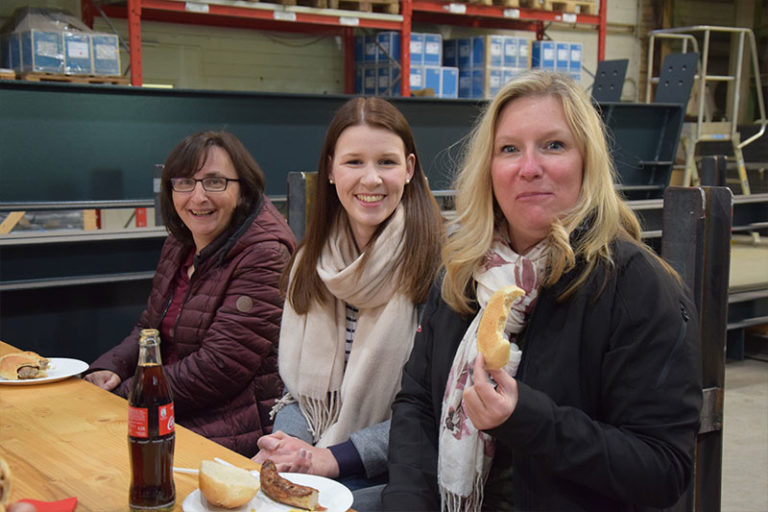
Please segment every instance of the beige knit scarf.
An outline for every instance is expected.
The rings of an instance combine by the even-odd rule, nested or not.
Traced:
[[[289,392],[280,403],[286,403],[295,399],[308,422],[317,446],[326,447],[348,440],[351,433],[388,419],[391,414],[391,405],[400,386],[402,368],[410,353],[417,324],[417,310],[409,298],[398,291],[399,273],[395,265],[404,243],[404,207],[399,206],[377,240],[364,250],[371,252],[365,266],[361,268],[362,255],[358,251],[348,228],[338,222],[317,263],[318,274],[335,299],[326,304],[314,303],[307,314],[300,315],[285,301],[280,334],[279,361],[280,374]],[[359,308],[356,328],[349,358],[345,366],[345,302]]]
[[[546,263],[548,245],[545,240],[536,245],[523,256],[514,252],[504,237],[497,236],[482,265],[473,275],[477,285],[477,298],[480,309],[465,333],[455,355],[449,374],[442,406],[439,439],[438,462],[438,480],[441,497],[441,510],[452,512],[474,512],[482,510],[483,491],[495,450],[495,443],[491,436],[476,429],[462,407],[463,389],[473,384],[472,371],[477,353],[477,329],[482,315],[493,292],[502,287],[515,283],[527,293],[515,301],[506,325],[505,333],[512,343],[509,362],[504,369],[511,375],[515,374],[523,352],[514,342],[525,324],[538,292],[539,280]]]

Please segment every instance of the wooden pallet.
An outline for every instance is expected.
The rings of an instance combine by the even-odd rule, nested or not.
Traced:
[[[328,8],[328,0],[265,0],[269,3],[277,3],[282,5],[291,6],[299,5],[304,6],[319,8]],[[257,2],[260,0],[251,0]]]
[[[381,12],[391,14],[399,14],[400,10],[399,0],[328,0],[328,7],[334,9],[345,9],[366,12]]]
[[[129,85],[130,81],[128,77],[106,76],[97,76],[69,75],[45,73],[33,72],[27,72],[18,74],[18,79],[27,81],[40,82],[50,81],[53,82],[60,82],[84,84],[102,84]]]
[[[469,3],[473,3],[483,5],[498,5],[511,8],[516,8],[520,7],[520,0],[470,0]]]
[[[16,79],[16,75],[15,71],[8,69],[3,69],[1,70],[0,71],[0,79],[10,80],[14,80]]]
[[[558,11],[571,13],[596,15],[598,6],[595,1],[591,0],[539,0],[540,7],[538,8],[550,11]]]

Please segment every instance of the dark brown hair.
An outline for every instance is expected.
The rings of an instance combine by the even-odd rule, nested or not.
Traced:
[[[442,234],[442,217],[438,206],[430,191],[423,171],[409,124],[400,111],[388,101],[373,97],[367,98],[357,97],[348,101],[337,111],[328,128],[319,158],[317,182],[311,208],[311,215],[307,232],[300,246],[303,251],[287,294],[295,310],[300,314],[306,313],[313,301],[324,302],[330,299],[330,294],[317,273],[316,266],[323,247],[331,234],[336,219],[346,214],[333,186],[329,184],[329,172],[337,142],[343,131],[350,127],[362,125],[385,129],[399,136],[404,143],[405,155],[412,154],[416,157],[413,178],[404,188],[401,202],[405,210],[405,231],[404,250],[397,264],[401,284],[400,291],[406,295],[415,303],[424,302],[440,262],[440,246]],[[289,271],[293,265],[297,251],[284,273],[283,284],[285,288]],[[379,226],[368,245],[370,248],[388,220]]]
[[[164,223],[169,232],[186,245],[193,245],[194,241],[190,231],[180,218],[174,207],[172,195],[171,178],[180,177],[191,177],[200,170],[207,160],[210,149],[215,146],[220,147],[228,153],[239,179],[240,197],[230,222],[230,228],[237,228],[249,215],[255,206],[261,199],[265,185],[264,175],[260,167],[239,139],[232,133],[207,131],[187,136],[172,150],[165,162],[161,180],[160,201]]]

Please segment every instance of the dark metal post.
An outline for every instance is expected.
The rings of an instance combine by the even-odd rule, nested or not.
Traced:
[[[721,505],[723,397],[725,370],[725,355],[728,285],[730,261],[730,235],[733,201],[732,192],[726,187],[698,188],[670,187],[665,191],[662,245],[662,255],[681,275],[691,290],[698,308],[701,324],[701,338],[703,393],[704,401],[696,447],[694,485],[676,506],[675,511],[718,512]]]

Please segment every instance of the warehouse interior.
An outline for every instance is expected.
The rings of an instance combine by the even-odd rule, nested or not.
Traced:
[[[0,74],[0,339],[24,349],[92,361],[130,331],[143,307],[166,232],[156,212],[158,167],[181,136],[204,129],[233,131],[243,141],[267,174],[267,194],[287,217],[298,238],[303,233],[305,208],[292,209],[291,201],[305,201],[306,177],[315,171],[324,131],[335,110],[352,94],[387,96],[410,121],[433,193],[446,211],[451,210],[451,181],[462,142],[494,89],[494,76],[487,68],[478,83],[459,62],[460,41],[482,40],[488,55],[496,35],[521,47],[511,71],[544,66],[546,52],[564,42],[572,58],[564,68],[592,94],[613,137],[619,187],[643,221],[644,240],[656,250],[662,249],[666,190],[683,186],[723,187],[732,194],[727,253],[720,256],[728,273],[723,331],[711,348],[717,355],[713,374],[723,395],[708,424],[717,435],[714,462],[720,487],[687,509],[755,512],[768,510],[768,250],[768,141],[765,105],[768,76],[768,4],[759,0],[487,0],[474,2],[394,1],[253,0],[3,0],[0,4],[3,56]],[[75,72],[63,60],[60,74],[13,63],[10,35],[29,12],[64,12],[97,33],[113,36],[116,73]],[[694,54],[692,72],[672,75],[674,81],[685,82],[683,99],[662,94],[668,56]],[[426,79],[428,52],[419,57],[413,41],[440,44],[439,79],[434,85]],[[410,39],[408,48],[386,47],[382,33],[394,34],[387,41]],[[456,62],[445,60],[450,41],[456,41]],[[385,56],[367,63],[366,48]],[[373,88],[367,88],[367,72],[376,73]]]

